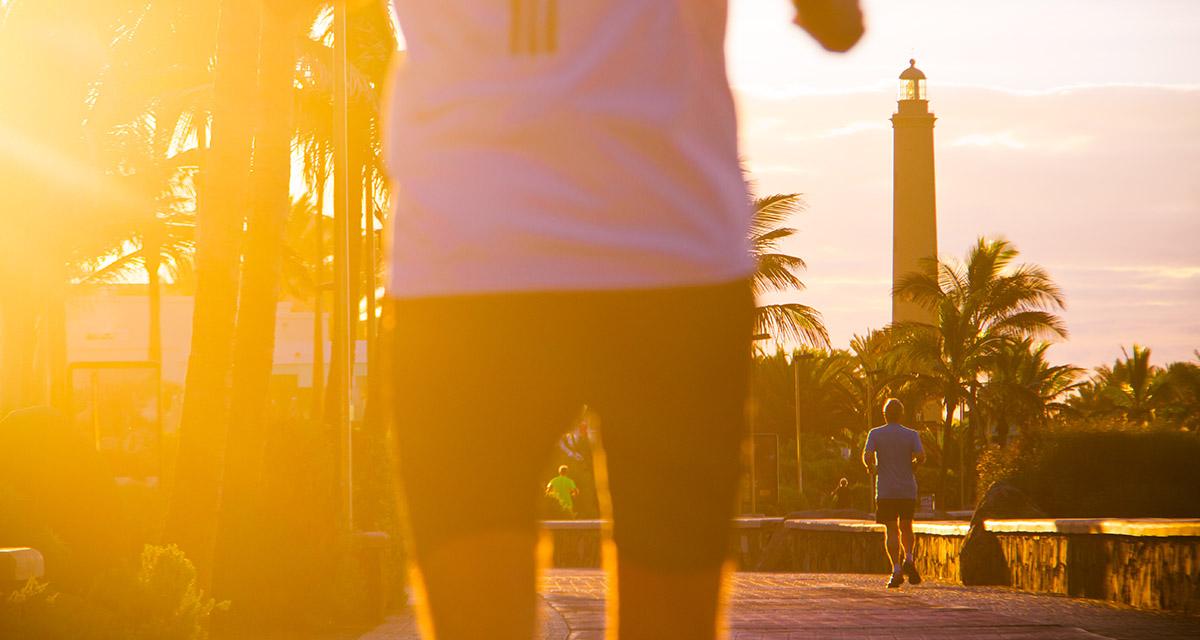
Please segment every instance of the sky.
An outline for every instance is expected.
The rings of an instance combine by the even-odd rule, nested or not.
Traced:
[[[1021,260],[1043,265],[1066,292],[1069,340],[1051,348],[1051,360],[1089,367],[1111,362],[1133,342],[1151,347],[1155,364],[1190,358],[1200,345],[1200,47],[1200,2],[1193,0],[1008,0],[1001,2],[950,0],[863,0],[869,31],[857,48],[846,56],[827,54],[790,22],[793,11],[787,0],[732,0],[727,54],[731,80],[738,101],[742,149],[759,193],[802,192],[809,208],[793,221],[801,233],[785,248],[807,260],[806,291],[771,298],[804,302],[823,311],[835,347],[845,347],[853,334],[886,325],[890,316],[892,132],[888,119],[896,107],[897,76],[913,57],[928,77],[929,106],[938,118],[935,130],[939,252],[944,257],[961,257],[978,236],[1005,237],[1021,249]]]

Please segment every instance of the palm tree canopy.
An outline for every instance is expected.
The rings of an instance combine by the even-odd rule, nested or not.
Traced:
[[[753,278],[752,284],[756,295],[770,291],[803,290],[804,286],[795,273],[806,268],[806,264],[801,258],[780,252],[779,242],[796,234],[796,229],[784,226],[794,216],[806,210],[801,194],[773,194],[755,199],[749,234],[751,250],[757,261],[758,266]]]
[[[1012,345],[1028,339],[1066,337],[1066,327],[1056,312],[1064,307],[1064,295],[1045,270],[1035,265],[1013,265],[1020,252],[1007,240],[981,238],[970,248],[964,261],[930,259],[924,262],[920,271],[899,278],[893,295],[918,304],[931,312],[932,322],[901,322],[893,325],[899,353],[921,387],[935,390],[942,398],[945,411],[943,438],[948,436],[957,407],[979,408],[981,388],[989,373],[1002,363]],[[1070,383],[1070,372],[1065,369],[1054,372],[1040,371],[1062,384]],[[1018,394],[1011,385],[1006,400],[1026,404],[1029,393]],[[991,397],[997,397],[1002,389],[999,381]],[[1021,364],[1038,370],[1037,357],[1032,364]],[[1011,361],[1019,356],[1009,353]]]
[[[758,297],[767,292],[790,291],[801,291],[805,288],[797,273],[807,267],[802,258],[782,252],[779,243],[797,232],[794,228],[784,226],[792,216],[804,211],[805,206],[801,194],[792,193],[771,195],[755,199],[749,234],[750,244],[757,266],[751,280],[752,292]],[[756,311],[755,333],[781,340],[788,340],[811,346],[829,347],[829,336],[819,311],[809,306],[798,303],[759,305]]]
[[[916,360],[937,371],[936,375],[952,387],[975,382],[990,356],[1003,347],[1006,340],[1033,337],[1063,338],[1068,334],[1065,325],[1055,311],[1065,308],[1063,293],[1046,271],[1037,265],[1012,265],[1019,252],[1008,240],[980,238],[968,253],[965,262],[927,260],[920,271],[901,276],[894,290],[896,296],[919,304],[933,313],[934,323],[899,323],[896,327],[907,347],[906,352]]]

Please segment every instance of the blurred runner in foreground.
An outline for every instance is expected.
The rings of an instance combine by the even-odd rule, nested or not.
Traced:
[[[724,67],[725,0],[392,0],[407,41],[407,61],[394,72],[387,157],[395,185],[388,294],[395,320],[394,383],[401,482],[426,627],[440,640],[530,638],[535,628],[535,558],[538,475],[561,433],[585,402],[600,416],[606,514],[613,522],[605,555],[615,592],[609,603],[609,633],[625,639],[715,638],[729,527],[735,502],[753,307],[747,280],[754,268],[746,239],[751,212],[738,161],[735,114]],[[796,0],[799,24],[832,51],[849,49],[863,33],[857,0]],[[477,481],[463,484],[457,473],[469,467]]]

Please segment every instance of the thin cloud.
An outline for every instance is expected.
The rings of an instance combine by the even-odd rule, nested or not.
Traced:
[[[841,127],[836,128],[819,134],[815,137],[824,139],[840,137],[870,131],[886,130],[891,127],[885,122],[873,121],[856,121]]]
[[[1018,139],[1012,132],[1005,131],[994,133],[976,133],[960,137],[950,143],[952,147],[972,146],[981,147],[1001,147],[1016,150],[1023,150],[1028,148],[1028,144]]]
[[[1076,265],[1058,265],[1052,268],[1058,270],[1069,271],[1117,273],[1133,274],[1170,279],[1187,279],[1200,277],[1200,266],[1137,265],[1098,266]]]

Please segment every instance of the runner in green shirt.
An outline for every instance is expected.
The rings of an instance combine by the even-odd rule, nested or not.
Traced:
[[[563,511],[572,518],[576,517],[573,500],[579,493],[576,485],[573,480],[566,475],[568,468],[565,464],[558,468],[558,476],[549,481],[546,487],[546,495],[555,497]]]

